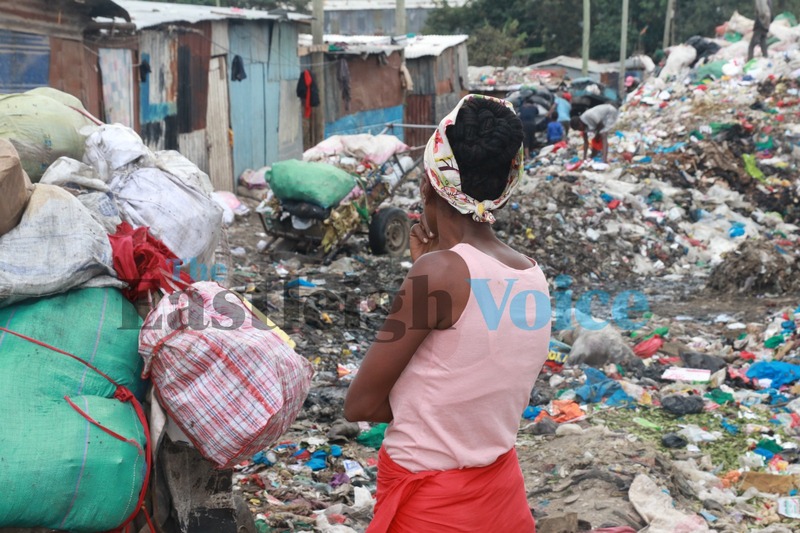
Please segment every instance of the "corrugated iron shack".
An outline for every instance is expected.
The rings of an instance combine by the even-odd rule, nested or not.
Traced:
[[[127,11],[138,32],[139,44],[139,79],[138,116],[144,140],[154,149],[176,149],[209,174],[218,190],[234,190],[234,178],[248,168],[258,168],[278,160],[298,156],[302,153],[301,109],[295,91],[300,69],[297,47],[298,27],[311,19],[306,15],[184,4],[156,3],[133,0],[120,0],[119,4]]]
[[[131,30],[130,17],[121,6],[110,0],[32,0],[20,1],[2,0],[0,4],[0,94],[23,92],[37,87],[50,86],[76,96],[93,115],[105,119],[109,113],[114,117],[127,112],[129,116],[134,112],[130,105],[111,109],[112,102],[103,97],[102,78],[112,78],[116,59],[122,58],[132,64],[136,46],[135,40],[111,36],[103,31],[110,27],[94,22],[94,17],[106,17],[123,19],[114,25],[118,29]]]
[[[319,96],[325,99],[325,137],[339,134],[380,133],[388,123],[401,123],[404,115],[404,89],[402,79],[402,45],[394,42],[390,37],[325,35],[324,41],[328,48],[325,54],[325,94]],[[311,69],[311,36],[303,33],[299,39],[302,69]],[[396,131],[396,135],[402,139],[403,131]]]
[[[406,96],[405,123],[413,125],[437,125],[468,91],[468,70],[467,35],[427,35],[409,38],[405,50],[405,56],[413,84],[413,90]],[[412,146],[420,146],[426,143],[432,132],[428,129],[410,129],[406,130],[406,143]]]

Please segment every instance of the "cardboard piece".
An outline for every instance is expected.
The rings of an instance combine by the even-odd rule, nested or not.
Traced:
[[[11,142],[5,139],[0,139],[0,237],[18,225],[32,193],[33,187],[30,179],[23,169],[17,151]]]
[[[710,380],[711,374],[710,370],[702,369],[697,369],[678,367],[670,367],[662,374],[662,379],[677,381],[683,381],[693,383],[708,383]]]
[[[746,472],[743,477],[742,481],[741,490],[744,491],[751,487],[754,487],[761,492],[773,494],[788,494],[793,489],[800,486],[800,477],[791,475],[778,475],[766,473],[752,472]]]

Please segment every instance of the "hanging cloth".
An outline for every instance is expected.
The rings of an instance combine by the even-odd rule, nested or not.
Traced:
[[[241,81],[247,78],[242,57],[238,55],[235,55],[232,62],[231,73],[231,77],[232,81]]]
[[[320,104],[319,92],[312,74],[309,70],[304,70],[299,79],[296,90],[296,95],[300,98],[304,100],[304,118],[310,118],[311,114],[311,108],[319,106]]]
[[[339,81],[341,87],[342,95],[345,105],[345,111],[350,112],[350,103],[351,99],[350,78],[349,66],[346,59],[343,56],[339,61],[337,72],[337,81]]]
[[[407,67],[405,62],[403,62],[400,68],[401,82],[402,87],[408,92],[412,92],[414,89],[414,85],[412,77],[410,72]]]

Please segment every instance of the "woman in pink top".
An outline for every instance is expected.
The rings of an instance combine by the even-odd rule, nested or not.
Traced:
[[[505,204],[522,176],[522,125],[507,101],[469,94],[441,123],[427,145],[421,191],[424,210],[420,223],[412,228],[411,254],[414,264],[401,287],[389,315],[349,389],[344,408],[346,419],[389,423],[379,457],[375,516],[367,532],[501,532],[528,533],[536,531],[514,446],[522,412],[528,404],[529,393],[547,356],[551,315],[547,283],[537,263],[500,242],[492,229],[493,211]]]

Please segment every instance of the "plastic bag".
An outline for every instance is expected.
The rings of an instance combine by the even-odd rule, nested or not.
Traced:
[[[212,265],[220,236],[223,212],[214,200],[201,191],[188,185],[173,175],[156,168],[140,168],[129,173],[116,174],[110,184],[111,190],[117,195],[120,212],[123,220],[128,222],[135,228],[148,226],[152,235],[159,239],[177,256],[188,263],[193,259],[199,264]]]
[[[4,139],[0,139],[0,237],[16,226],[21,218],[32,192],[32,185],[29,178],[22,168],[18,153],[12,144]]]
[[[306,162],[295,160],[288,160],[273,164],[269,184],[276,197],[283,200],[305,201],[326,208],[337,205],[356,185],[355,179],[348,173],[336,167],[323,163]]]
[[[0,96],[0,137],[11,141],[17,150],[24,169],[33,182],[37,182],[49,165],[62,156],[81,159],[84,153],[84,136],[80,131],[85,127],[95,125],[78,110],[74,109],[61,102],[67,100],[68,94],[56,99],[35,90],[27,93]],[[85,111],[78,101],[79,110]],[[56,91],[52,88],[49,93]]]
[[[115,277],[112,262],[111,247],[104,229],[92,217],[88,210],[71,194],[56,186],[37,184],[19,224],[8,233],[0,237],[0,307],[28,298],[45,296],[64,292],[80,286],[124,286]]]
[[[112,125],[103,125],[87,137],[83,161],[95,169],[99,178],[106,182],[110,181],[115,172],[143,157],[153,155],[136,132],[129,128],[116,123]]]
[[[176,424],[194,444],[201,454],[221,468],[229,467],[269,446],[286,431],[301,409],[309,390],[313,373],[312,365],[288,346],[278,333],[258,319],[236,295],[211,282],[198,282],[185,291],[163,298],[156,309],[149,314],[141,331],[139,351],[145,362],[145,375],[149,374],[157,397]]]

